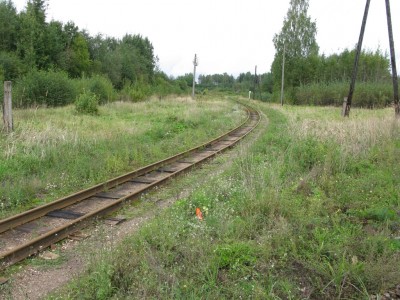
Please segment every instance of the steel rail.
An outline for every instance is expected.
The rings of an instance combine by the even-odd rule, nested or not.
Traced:
[[[44,216],[50,212],[61,209],[94,196],[99,193],[116,187],[133,179],[157,170],[167,165],[178,161],[183,158],[188,158],[190,155],[214,145],[235,132],[238,131],[252,121],[251,114],[251,109],[256,115],[256,120],[252,127],[229,143],[217,150],[211,151],[207,156],[196,162],[191,163],[166,177],[148,184],[131,194],[126,195],[95,211],[86,214],[58,228],[52,230],[9,251],[0,254],[0,269],[3,269],[67,237],[72,233],[84,227],[95,218],[106,215],[120,208],[124,203],[138,198],[152,188],[193,167],[213,157],[228,148],[232,147],[251,132],[260,123],[260,114],[249,106],[245,105],[247,112],[247,119],[238,126],[214,139],[199,146],[137,170],[118,177],[90,188],[60,199],[53,202],[0,221],[0,233],[7,231],[16,227]]]

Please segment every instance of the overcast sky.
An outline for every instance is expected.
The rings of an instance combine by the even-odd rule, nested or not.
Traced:
[[[279,34],[291,0],[204,0],[200,1],[184,0],[48,0],[47,18],[65,22],[72,20],[81,29],[85,29],[92,35],[100,34],[120,38],[126,33],[146,35],[154,46],[155,54],[159,57],[161,69],[169,75],[175,76],[192,72],[194,54],[197,53],[199,59],[198,74],[228,73],[237,76],[240,72],[254,71],[254,66],[258,65],[258,73],[269,72],[275,51],[272,40],[275,33]],[[317,39],[321,53],[330,54],[339,52],[346,48],[353,48],[357,43],[366,0],[310,0],[309,15],[316,21],[318,30]],[[388,52],[388,39],[385,4],[385,0],[372,0],[363,47],[374,50],[378,47]],[[391,1],[391,6],[396,50],[400,47],[400,1]],[[25,7],[27,0],[12,0],[19,11]],[[400,62],[400,51],[397,51],[397,58]]]

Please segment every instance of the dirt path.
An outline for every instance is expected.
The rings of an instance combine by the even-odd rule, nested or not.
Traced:
[[[85,271],[92,258],[97,256],[102,251],[112,249],[126,237],[135,233],[144,224],[160,213],[164,209],[170,206],[177,200],[189,196],[195,185],[185,184],[185,180],[198,183],[206,182],[211,176],[216,176],[231,166],[234,160],[247,152],[249,148],[266,128],[268,123],[264,115],[260,124],[254,132],[237,146],[197,169],[181,177],[174,179],[173,183],[151,194],[139,204],[124,208],[121,214],[129,216],[127,221],[115,226],[107,225],[103,222],[82,231],[82,236],[89,236],[85,239],[67,240],[58,244],[52,253],[56,253],[60,257],[53,261],[36,258],[26,265],[19,268],[6,284],[0,286],[0,299],[41,299],[64,286],[72,279]]]

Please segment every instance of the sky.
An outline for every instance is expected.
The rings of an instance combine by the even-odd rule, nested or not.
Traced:
[[[193,72],[193,58],[196,53],[199,60],[197,74],[229,73],[235,76],[243,72],[253,72],[257,64],[258,74],[269,72],[275,53],[273,42],[274,35],[280,32],[289,7],[290,0],[204,0],[200,1],[186,0],[48,0],[47,19],[65,22],[72,21],[81,29],[85,29],[93,36],[100,33],[106,36],[121,38],[126,34],[140,34],[150,40],[159,59],[159,67],[168,75],[177,76]],[[338,53],[347,48],[354,48],[358,40],[366,0],[309,0],[309,14],[312,20],[316,22],[318,31],[317,38],[321,53],[328,55]],[[384,52],[389,53],[389,47],[385,4],[385,0],[372,0],[364,39],[363,48],[375,51],[378,47]],[[391,8],[395,45],[396,49],[400,49],[400,1],[391,0]],[[27,0],[11,0],[19,11],[25,8]],[[396,51],[396,58],[400,63],[400,51]]]

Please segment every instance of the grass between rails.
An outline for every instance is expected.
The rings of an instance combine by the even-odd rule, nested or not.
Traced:
[[[245,119],[245,114],[239,105],[219,99],[208,98],[197,101],[185,99],[171,99],[164,101],[153,100],[134,104],[118,102],[100,107],[100,116],[76,115],[73,107],[45,109],[16,110],[14,115],[16,131],[8,136],[0,134],[0,219],[10,214],[54,199],[93,185],[150,163],[167,157],[200,144],[234,127]]]
[[[400,124],[392,118],[392,111],[370,111],[354,110],[350,120],[341,119],[337,110],[331,108],[273,107],[259,104],[260,108],[269,118],[269,125],[262,136],[243,157],[234,162],[230,169],[199,187],[187,199],[182,199],[112,251],[103,253],[91,266],[87,273],[72,283],[63,294],[51,298],[86,299],[237,299],[243,298],[266,299],[331,299],[362,299],[374,294],[378,294],[400,283],[400,181]],[[205,219],[201,223],[194,215],[196,206],[202,208]]]

